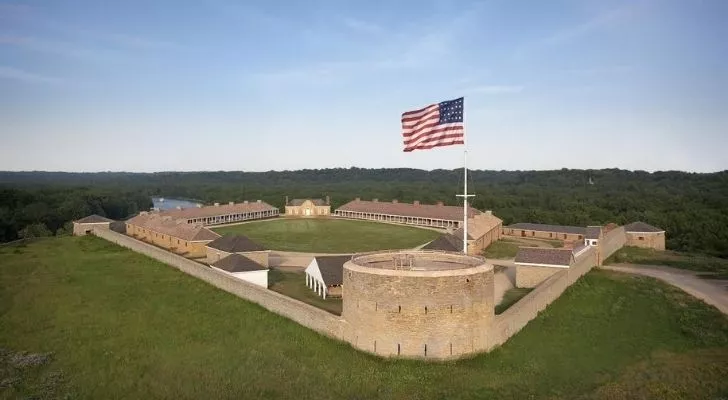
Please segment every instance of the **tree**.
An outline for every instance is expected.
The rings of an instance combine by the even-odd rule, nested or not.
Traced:
[[[52,236],[52,232],[48,229],[46,225],[42,223],[34,223],[36,224],[31,224],[22,229],[18,232],[18,236],[25,239],[32,238],[43,237],[47,237]]]

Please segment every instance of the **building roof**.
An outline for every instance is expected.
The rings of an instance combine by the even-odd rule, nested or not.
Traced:
[[[505,227],[513,230],[514,229],[529,230],[547,232],[552,232],[572,234],[585,235],[587,229],[583,227],[570,226],[554,225],[547,224],[525,223],[516,223]]]
[[[289,206],[301,206],[306,200],[310,200],[315,206],[326,206],[328,205],[325,200],[321,199],[292,199],[286,204]]]
[[[168,217],[164,217],[155,212],[151,214],[140,214],[126,221],[126,223],[145,228],[158,233],[162,233],[167,235],[187,241],[212,241],[222,236],[200,225],[188,224],[183,221],[176,221]]]
[[[275,210],[277,209],[269,204],[259,200],[255,202],[234,203],[223,204],[216,206],[193,207],[189,208],[166,210],[158,213],[163,216],[169,216],[175,219],[181,218],[182,219],[212,217],[222,215],[255,212]]]
[[[110,223],[115,221],[95,214],[93,214],[82,218],[75,221],[73,222],[80,223]]]
[[[459,252],[463,250],[463,246],[462,239],[452,234],[446,234],[441,235],[433,241],[422,247],[422,249],[428,250],[432,250],[453,251]],[[462,231],[461,234],[462,237]]]
[[[502,220],[489,212],[485,212],[477,215],[473,218],[468,218],[468,240],[473,240],[478,239],[485,235],[492,230],[502,224]],[[463,228],[459,228],[453,233],[462,241],[463,233]]]
[[[664,230],[648,224],[640,221],[636,221],[625,226],[625,232],[646,233],[655,233],[664,232]]]
[[[267,250],[264,247],[254,242],[247,237],[242,235],[234,235],[230,234],[218,238],[207,244],[208,247],[219,250],[231,253],[262,251]]]
[[[338,208],[337,211],[345,211],[362,212],[400,216],[427,218],[455,221],[463,221],[463,210],[462,206],[431,205],[415,203],[385,202],[374,201],[354,200]],[[469,218],[482,213],[474,208],[470,207],[468,211]]]
[[[231,273],[240,272],[246,272],[266,270],[269,269],[265,266],[260,264],[249,258],[239,254],[232,254],[219,260],[211,265],[215,267]]]
[[[324,283],[329,286],[343,285],[343,266],[347,261],[351,260],[351,256],[317,256],[315,258]]]
[[[590,226],[586,228],[585,233],[585,238],[588,239],[599,239],[602,229],[600,226]]]
[[[544,265],[569,266],[573,258],[572,249],[551,248],[529,247],[520,247],[515,258],[515,263],[537,264]]]

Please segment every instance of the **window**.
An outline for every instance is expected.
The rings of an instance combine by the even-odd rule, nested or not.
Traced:
[[[553,233],[549,233],[549,237],[552,238],[553,237]]]
[[[566,239],[567,239],[567,234],[563,234],[563,238]]]
[[[533,231],[531,232],[532,236],[535,236],[535,231]]]
[[[637,240],[644,240],[645,238],[641,236],[637,238],[639,239]]]

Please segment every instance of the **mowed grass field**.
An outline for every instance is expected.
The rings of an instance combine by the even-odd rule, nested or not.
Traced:
[[[381,359],[352,349],[151,259],[93,237],[47,239],[25,245],[0,246],[0,349],[0,398],[37,397],[101,398],[248,399],[483,399],[565,398],[608,399],[643,398],[668,399],[727,398],[728,386],[728,319],[716,310],[679,291],[650,279],[599,271],[588,273],[504,346],[490,353],[457,362],[437,363]],[[48,361],[21,352],[50,353]]]
[[[388,249],[401,249],[412,248],[426,243],[438,237],[439,233],[435,231],[418,228],[373,222],[333,219],[292,219],[282,218],[273,220],[261,221],[223,227],[214,229],[219,234],[243,234],[262,245],[274,250],[325,253],[342,253],[361,252]]]

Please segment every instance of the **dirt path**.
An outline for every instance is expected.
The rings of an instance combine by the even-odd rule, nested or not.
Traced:
[[[696,272],[661,266],[625,264],[614,264],[599,267],[608,270],[642,275],[655,278],[677,287],[697,298],[716,307],[723,313],[728,315],[728,288],[720,281],[714,281],[702,279],[696,276]]]

